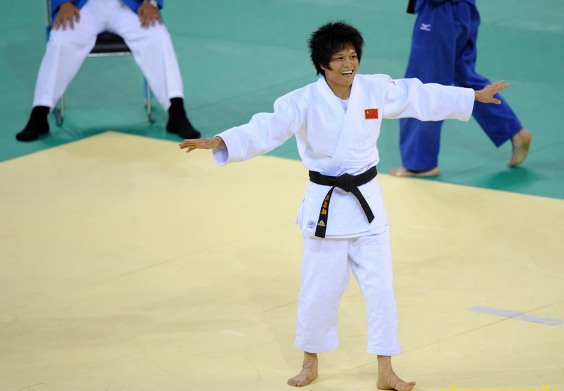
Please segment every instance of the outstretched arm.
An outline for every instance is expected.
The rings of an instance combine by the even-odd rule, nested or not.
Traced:
[[[217,148],[221,146],[226,146],[222,138],[217,136],[213,138],[189,139],[185,140],[179,144],[180,149],[186,149],[186,153],[196,149],[212,149]]]
[[[484,103],[490,103],[499,104],[501,103],[500,99],[494,98],[494,95],[503,90],[509,86],[504,80],[499,81],[489,85],[480,90],[475,91],[475,100]]]

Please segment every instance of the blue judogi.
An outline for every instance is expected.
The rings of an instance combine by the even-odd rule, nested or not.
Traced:
[[[415,7],[417,15],[413,33],[411,52],[405,78],[417,78],[426,83],[437,83],[471,88],[479,90],[492,82],[476,72],[475,67],[477,55],[476,46],[480,17],[474,0],[417,0]],[[438,166],[438,159],[442,121],[424,122],[409,118],[400,120],[400,147],[403,166],[409,170],[429,170]],[[498,147],[522,129],[521,123],[505,100],[498,95],[503,104],[497,105],[475,102],[473,116],[494,144]]]

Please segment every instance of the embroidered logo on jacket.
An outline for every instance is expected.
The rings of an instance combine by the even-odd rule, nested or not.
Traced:
[[[421,23],[420,27],[419,29],[423,31],[429,31],[430,33],[431,29],[431,24],[429,24]]]
[[[378,119],[379,117],[378,108],[370,108],[364,110],[365,118],[366,120],[371,119]]]

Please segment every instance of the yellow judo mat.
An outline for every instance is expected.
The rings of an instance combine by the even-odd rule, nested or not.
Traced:
[[[302,354],[293,344],[301,257],[301,237],[294,220],[307,180],[307,170],[297,161],[267,157],[219,168],[208,151],[181,152],[174,142],[108,132],[89,138],[4,162],[0,167],[2,181],[0,213],[0,391],[264,391],[293,389],[285,381],[300,370]],[[380,177],[391,225],[395,278],[403,353],[393,359],[397,373],[406,380],[417,380],[416,390],[564,390],[564,200],[524,195],[414,179],[396,179],[381,173]],[[353,278],[340,307],[340,348],[320,356],[320,377],[306,389],[321,391],[375,390],[376,359],[366,353],[364,302]]]

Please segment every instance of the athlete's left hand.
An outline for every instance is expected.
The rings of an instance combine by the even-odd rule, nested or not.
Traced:
[[[500,100],[494,97],[494,95],[503,90],[509,86],[504,80],[499,81],[489,85],[480,90],[475,91],[475,100],[484,103],[488,103],[501,104]]]

